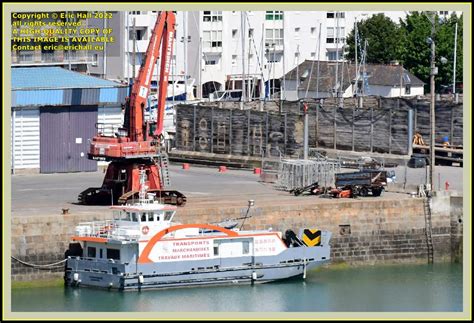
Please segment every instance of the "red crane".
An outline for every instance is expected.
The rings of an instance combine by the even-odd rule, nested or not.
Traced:
[[[133,85],[130,96],[125,103],[125,115],[123,127],[112,134],[106,134],[99,132],[91,141],[88,159],[103,160],[110,162],[101,188],[89,188],[79,194],[79,202],[86,204],[123,204],[128,200],[137,196],[140,188],[139,172],[141,169],[146,171],[146,184],[149,192],[156,192],[165,203],[184,205],[186,199],[184,195],[178,191],[164,190],[165,183],[167,179],[167,156],[161,149],[165,104],[173,45],[175,34],[175,14],[171,11],[162,11],[158,15],[146,53],[138,74]],[[158,104],[156,121],[145,120],[144,111],[150,90],[150,85],[155,63],[160,58],[160,78],[158,86]]]

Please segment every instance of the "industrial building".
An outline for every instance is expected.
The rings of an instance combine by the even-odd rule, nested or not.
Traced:
[[[97,171],[97,162],[87,159],[88,142],[97,132],[96,125],[105,123],[118,125],[122,123],[122,105],[127,94],[127,87],[121,84],[93,77],[64,69],[60,67],[33,67],[29,68],[12,68],[11,115],[11,167],[12,173],[24,171],[45,173],[91,171]]]

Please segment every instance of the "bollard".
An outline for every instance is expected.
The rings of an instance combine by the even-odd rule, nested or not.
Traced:
[[[254,174],[261,174],[261,168],[254,168]]]
[[[188,163],[183,163],[182,168],[183,169],[187,170],[188,168],[189,170],[190,166]]]
[[[226,172],[227,170],[226,166],[219,166],[219,172]]]
[[[448,181],[445,181],[445,190],[448,191],[449,189],[449,185],[450,185]]]

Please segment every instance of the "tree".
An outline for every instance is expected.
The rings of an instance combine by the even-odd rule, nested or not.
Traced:
[[[456,23],[458,23],[457,35],[456,66],[456,76],[457,84],[462,83],[463,71],[463,64],[462,59],[463,55],[462,36],[462,15],[459,19],[454,13],[447,19],[442,21],[436,34],[436,66],[438,66],[438,74],[436,77],[436,86],[437,90],[447,86],[450,90],[452,89],[454,66],[454,55],[455,29]],[[445,63],[441,62],[441,57],[446,59]]]
[[[405,67],[425,83],[425,91],[429,91],[431,52],[430,44],[428,40],[431,36],[432,23],[430,19],[430,14],[425,12],[411,12],[401,24],[401,36],[400,59]],[[435,78],[436,91],[438,92],[442,87],[452,84],[453,70],[454,43],[455,25],[458,21],[457,67],[456,70],[457,79],[462,81],[462,17],[458,19],[454,12],[449,19],[441,20],[438,14],[434,16],[435,33],[434,37],[435,45],[435,64],[438,69],[438,74]],[[442,62],[441,57],[446,58],[446,62]]]
[[[404,67],[411,72],[425,83],[425,93],[429,88],[430,66],[431,51],[429,42],[427,41],[430,36],[431,38],[431,23],[427,15],[419,12],[411,12],[404,21],[401,21],[401,38],[400,59]]]
[[[372,63],[387,64],[398,59],[400,42],[400,30],[397,24],[382,13],[373,16],[366,20],[357,23],[358,37],[360,44],[358,50],[358,58],[360,61],[360,50],[363,46],[365,40],[368,40],[366,63]],[[355,27],[349,34],[347,40],[348,52],[345,58],[355,62]]]

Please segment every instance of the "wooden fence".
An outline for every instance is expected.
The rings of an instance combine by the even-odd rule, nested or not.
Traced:
[[[238,108],[221,108],[209,105],[181,105],[177,107],[176,146],[178,150],[249,156],[288,156],[297,157],[302,156],[303,132],[303,103],[286,101],[281,106],[281,111],[259,111],[255,109],[242,110]],[[365,97],[363,103],[355,98],[345,99],[341,107],[336,99],[332,98],[319,101],[314,100],[307,102],[309,117],[309,147],[396,154],[405,155],[409,153],[411,138],[415,131],[420,132],[425,142],[429,142],[430,126],[429,119],[430,101],[415,99]],[[440,142],[443,137],[448,136],[451,144],[462,145],[462,103],[457,104],[451,101],[437,101],[436,106],[436,141]]]

